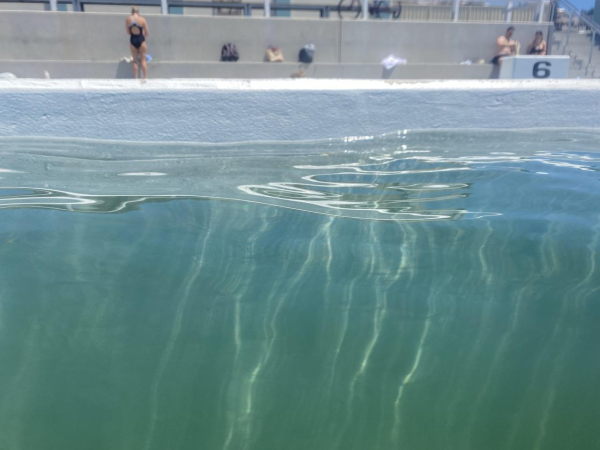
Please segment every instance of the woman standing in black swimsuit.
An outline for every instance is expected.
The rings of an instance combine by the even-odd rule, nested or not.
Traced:
[[[143,77],[145,80],[147,77],[147,67],[146,58],[147,48],[145,40],[148,35],[148,26],[146,21],[141,15],[140,17],[138,8],[134,6],[131,10],[131,15],[126,20],[126,30],[128,35],[130,35],[130,48],[133,58],[132,66],[134,74],[134,78],[138,78],[139,67],[138,60],[141,66]]]

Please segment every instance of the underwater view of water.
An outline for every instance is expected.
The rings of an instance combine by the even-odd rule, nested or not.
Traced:
[[[133,143],[60,139],[0,138],[0,450],[202,449],[235,450],[508,450],[600,450],[600,131],[572,130],[510,131],[403,131],[380,137],[360,137],[314,142],[246,143],[225,145]]]

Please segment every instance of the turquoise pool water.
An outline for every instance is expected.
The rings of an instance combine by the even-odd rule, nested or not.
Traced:
[[[0,141],[0,450],[88,449],[361,450],[600,449],[600,255],[600,132],[569,130],[539,131],[401,132],[377,138],[351,138],[321,142],[220,145],[148,144],[17,138]]]

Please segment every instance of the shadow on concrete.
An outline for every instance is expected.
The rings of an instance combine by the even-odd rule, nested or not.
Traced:
[[[131,63],[130,63],[122,61],[118,64],[115,77],[118,79],[124,79],[133,78],[132,70],[132,66]]]
[[[500,66],[496,64],[494,64],[490,77],[490,79],[497,79],[499,78],[500,70]]]
[[[387,70],[385,67],[383,67],[382,72],[382,79],[389,79],[393,73],[395,68],[395,66]]]

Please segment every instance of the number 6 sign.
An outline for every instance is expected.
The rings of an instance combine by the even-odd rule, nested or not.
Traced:
[[[568,78],[569,56],[553,56],[525,55],[523,56],[503,57],[499,78],[504,79],[545,79]]]
[[[540,62],[536,62],[533,66],[533,73],[532,73],[534,78],[549,78],[551,74],[551,62],[547,61],[538,61]]]

